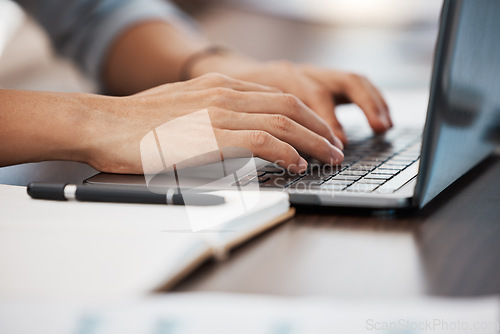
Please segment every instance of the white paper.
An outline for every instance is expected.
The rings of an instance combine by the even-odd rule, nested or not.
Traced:
[[[32,199],[27,195],[25,187],[0,185],[0,298],[41,297],[61,297],[85,299],[140,296],[162,286],[202,257],[215,251],[215,246],[220,247],[220,242],[229,240],[253,229],[288,210],[288,197],[285,193],[267,192],[260,194],[258,205],[248,214],[252,217],[250,225],[246,219],[235,217],[229,221],[231,230],[224,229],[223,225],[213,233],[194,233],[190,226],[186,206],[76,202],[64,202]],[[221,210],[230,210],[236,197],[230,192],[218,192],[226,198],[226,203],[221,206],[195,208],[213,222]],[[217,238],[222,233],[227,239]],[[262,212],[267,212],[266,216],[258,216]]]

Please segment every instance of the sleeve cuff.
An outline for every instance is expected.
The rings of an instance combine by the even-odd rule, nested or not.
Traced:
[[[167,2],[160,0],[135,0],[127,3],[119,7],[97,25],[94,30],[92,36],[87,36],[86,41],[82,41],[82,45],[77,49],[83,50],[83,58],[76,55],[75,59],[79,59],[84,70],[90,74],[97,82],[100,82],[103,64],[105,58],[115,39],[117,39],[124,30],[131,26],[140,22],[152,20],[163,20],[175,25],[180,29],[193,33],[196,31],[196,24],[175,6]]]

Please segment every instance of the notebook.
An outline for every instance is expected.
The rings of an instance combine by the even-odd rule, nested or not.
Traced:
[[[291,217],[294,212],[289,206],[288,196],[280,192],[264,192],[244,193],[254,199],[254,205],[244,212],[235,210],[240,204],[240,193],[228,191],[218,191],[217,195],[225,196],[226,202],[223,206],[205,207],[195,207],[137,204],[67,202],[33,200],[27,195],[25,187],[0,185],[0,201],[2,208],[0,221],[0,298],[44,297],[95,298],[138,296],[160,289],[164,290],[171,287],[203,262],[212,257],[224,258],[232,248]],[[206,217],[208,224],[206,229],[193,229],[190,218],[194,216]]]

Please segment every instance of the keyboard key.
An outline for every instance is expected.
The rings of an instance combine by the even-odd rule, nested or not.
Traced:
[[[262,185],[260,186],[269,187],[276,187],[281,188],[289,186],[292,183],[300,179],[302,177],[298,175],[293,176],[289,175],[287,175],[281,176],[277,174],[270,174],[266,180],[262,182],[258,182]]]
[[[366,173],[370,172],[378,167],[378,165],[362,165],[358,166],[354,166],[354,168],[350,167],[347,171],[351,170],[357,171],[361,171]]]
[[[356,183],[353,184],[345,189],[344,190],[344,191],[353,192],[371,192],[376,189],[379,185],[377,184],[365,184],[356,182]]]
[[[362,179],[379,179],[386,180],[390,178],[394,174],[385,174],[369,173]]]
[[[329,175],[320,175],[316,173],[312,174],[307,174],[301,178],[303,179],[301,180],[308,181],[322,181],[327,178],[331,176]]]
[[[372,179],[376,179],[378,175],[379,176],[381,177],[377,179],[383,179],[388,180],[392,178],[393,177],[399,173],[394,173],[396,174],[376,174],[370,175]]]
[[[361,176],[353,175],[345,175],[339,174],[334,176],[329,180],[348,180],[355,181],[359,179],[360,177]]]
[[[402,158],[410,160],[414,160],[413,161],[419,158],[420,156],[420,152],[416,153],[408,153],[404,152],[402,153],[397,155],[398,158]]]
[[[373,179],[363,178],[357,181],[356,180],[356,184],[373,184],[380,185],[385,182],[386,182],[386,179]]]
[[[380,166],[380,168],[388,168],[397,169],[401,169],[405,167],[411,163],[412,162],[404,162],[392,161],[388,161]]]
[[[250,181],[253,182],[259,182],[257,183],[261,184],[271,179],[270,178],[269,176],[265,174],[265,175],[258,177],[255,178]]]
[[[347,187],[343,185],[337,185],[335,186],[323,187],[319,189],[322,189],[330,191],[338,192],[342,191]]]
[[[355,163],[360,159],[358,158],[354,159],[344,158],[343,163],[345,165],[351,165]]]
[[[342,185],[346,186],[351,184],[355,181],[351,180],[339,180],[331,179],[321,185],[324,187],[328,187],[332,185]]]
[[[307,185],[311,188],[320,188],[321,186],[324,182],[320,181],[322,182],[311,182]]]
[[[394,155],[394,152],[385,152],[387,153],[380,152],[376,152],[370,154],[365,157],[364,156],[364,160],[368,160],[372,161],[383,162],[385,161]]]
[[[246,175],[247,176],[251,176],[258,177],[262,176],[266,174],[265,172],[257,171],[253,171]]]
[[[340,184],[326,184],[326,183],[318,187],[321,189],[333,191],[341,191],[345,189],[348,185]]]
[[[363,176],[367,174],[367,171],[352,170],[348,169],[346,170],[341,172],[339,175],[354,176]]]
[[[267,165],[263,167],[262,167],[257,170],[257,172],[265,173],[269,173],[282,174],[286,173],[286,170],[283,168],[276,165]]]
[[[391,193],[399,189],[403,185],[407,182],[415,177],[418,173],[418,163],[416,162],[389,180],[378,188],[377,188],[376,192],[383,193]]]
[[[247,175],[241,178],[236,182],[231,185],[233,186],[237,186],[239,182],[239,186],[245,186],[251,182],[252,180],[257,178],[257,176],[255,175],[250,175],[252,174],[248,175]]]
[[[388,160],[386,163],[390,163],[388,164],[394,163],[398,164],[400,163],[404,164],[408,164],[414,161],[414,159],[413,158],[409,158],[404,156],[400,156],[398,155]]]
[[[395,174],[402,170],[404,168],[395,168],[391,166],[390,167],[388,166],[383,165],[379,167],[372,171],[372,173],[384,173]],[[403,167],[405,167],[404,165]]]
[[[352,166],[370,166],[375,167],[381,164],[382,164],[383,161],[376,161],[361,159],[363,160],[358,161],[355,165]]]
[[[366,173],[371,171],[377,167],[379,165],[357,165],[357,164],[350,167],[345,171],[343,172],[354,171],[364,172]]]

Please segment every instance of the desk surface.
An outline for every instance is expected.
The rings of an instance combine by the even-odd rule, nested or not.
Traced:
[[[340,297],[400,297],[426,294],[456,296],[500,294],[500,220],[500,156],[493,156],[451,186],[420,212],[385,215],[367,211],[330,208],[299,208],[298,213],[292,220],[241,247],[224,263],[208,263],[175,288],[176,291],[223,291],[288,295],[328,295]]]
[[[311,295],[316,294],[343,297],[382,297],[430,294],[463,296],[500,293],[500,222],[500,156],[490,158],[445,191],[421,212],[395,215],[387,215],[359,210],[300,208],[295,218],[238,248],[226,262],[220,263],[211,262],[204,265],[176,287],[174,291],[218,291],[288,295]],[[215,11],[201,20],[212,39],[224,41],[261,59],[284,58],[301,61],[311,61],[330,66],[355,67],[362,73],[368,72],[377,83],[390,88],[403,78],[414,78],[406,83],[407,87],[423,86],[429,73],[432,54],[432,31],[419,31],[413,40],[394,35],[397,47],[389,46],[388,50],[399,50],[402,55],[411,55],[410,65],[392,66],[398,62],[379,53],[376,60],[369,44],[362,43],[374,39],[392,43],[393,39],[380,39],[375,31],[368,36],[361,33],[347,34],[332,32],[324,27],[248,13],[222,12]],[[48,162],[0,169],[0,183],[25,184],[32,180],[78,182],[96,172],[89,167],[78,163]],[[68,90],[68,83],[76,82],[74,71],[63,72],[60,66],[54,70],[24,71],[24,75],[10,82],[4,78],[14,78],[13,74],[3,75],[5,86],[13,88]],[[89,89],[83,81],[70,86],[70,90]],[[6,53],[7,58],[16,59],[15,50]],[[372,65],[384,59],[386,67]],[[396,76],[389,76],[387,70],[390,65]],[[11,68],[8,61],[3,61],[3,66]],[[22,69],[32,68],[23,64]],[[227,29],[228,24],[236,29]],[[352,49],[353,45],[364,46]],[[345,57],[346,53],[356,57]]]

